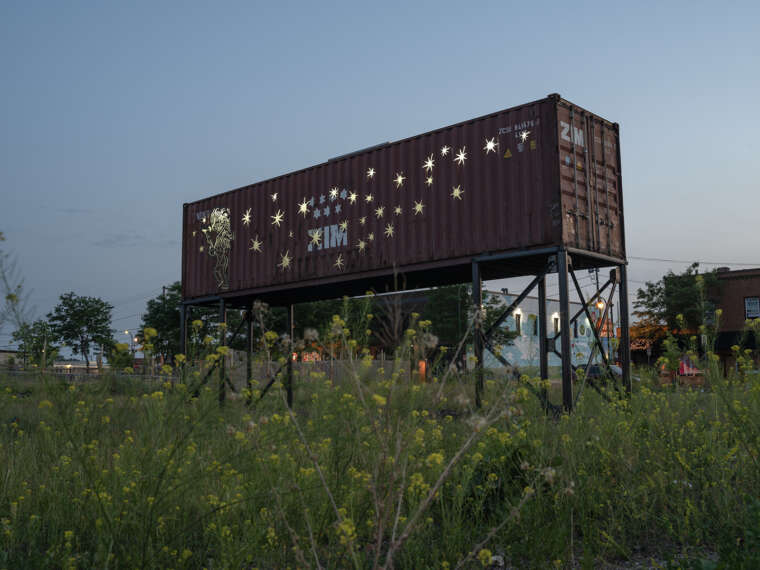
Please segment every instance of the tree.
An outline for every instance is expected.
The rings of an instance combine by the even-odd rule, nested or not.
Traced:
[[[137,336],[144,338],[143,330],[149,327],[155,329],[157,333],[156,337],[152,341],[155,354],[163,356],[165,362],[171,362],[174,355],[180,353],[180,321],[181,287],[180,281],[176,281],[164,289],[161,295],[148,301],[140,332]]]
[[[47,321],[41,320],[37,320],[31,324],[23,323],[12,335],[13,340],[19,343],[18,349],[22,354],[26,364],[27,361],[44,369],[47,367],[47,364],[54,361],[57,355],[59,348],[53,345],[53,341],[55,337],[51,326]]]
[[[111,317],[112,305],[98,298],[83,296],[77,296],[73,291],[60,296],[60,302],[47,317],[52,327],[53,334],[57,340],[70,347],[75,354],[81,354],[85,359],[87,372],[89,372],[90,350],[93,345],[98,345],[102,348],[110,348],[113,342],[111,324]]]
[[[0,331],[9,320],[18,330],[29,320],[28,295],[23,295],[23,280],[20,276],[14,256],[0,249],[0,294],[2,294],[2,305],[0,305]],[[0,231],[0,243],[5,241],[4,235]]]
[[[637,291],[634,315],[640,318],[640,322],[647,326],[657,328],[664,325],[672,330],[681,329],[679,314],[687,330],[696,331],[705,321],[705,314],[713,305],[719,293],[717,275],[716,271],[700,274],[698,270],[699,263],[694,263],[681,274],[676,274],[670,271],[657,282],[648,282]]]

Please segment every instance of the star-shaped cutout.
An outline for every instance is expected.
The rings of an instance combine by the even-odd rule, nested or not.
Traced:
[[[366,243],[364,240],[359,239],[356,246],[360,253],[364,253],[367,244]]]
[[[425,182],[427,186],[431,186],[433,183],[433,178],[432,176],[428,176],[425,181]]]
[[[462,147],[457,154],[454,160],[456,162],[461,166],[462,165],[463,165],[466,159],[466,147]]]
[[[293,258],[289,256],[289,250],[288,250],[284,253],[286,254],[281,255],[281,261],[278,265],[280,268],[284,270],[289,268],[291,264],[292,259]]]
[[[354,204],[356,201],[358,195],[357,194],[357,193],[352,191],[348,196],[348,199],[351,204]]]
[[[442,157],[443,156],[447,156],[450,151],[451,150],[449,146],[443,146],[440,151]]]
[[[373,201],[373,197],[372,194],[369,194],[365,196],[365,202],[370,203]]]
[[[325,195],[323,193],[319,198],[319,202],[320,204],[324,204],[326,199]]]
[[[414,215],[423,214],[424,205],[421,201],[419,202],[415,201],[413,209],[414,213]]]
[[[276,193],[272,193],[271,196],[270,196],[273,202],[276,202],[278,197],[278,193],[274,192]]]
[[[464,194],[464,190],[462,190],[460,185],[458,185],[452,188],[451,197],[455,199],[462,200],[462,195]]]
[[[345,265],[342,254],[339,254],[334,264],[334,267],[339,268],[337,269],[342,270],[345,266]]]
[[[434,163],[433,154],[432,154],[427,157],[427,158],[423,164],[423,170],[424,168],[427,172],[431,172],[434,166]]]
[[[275,226],[280,227],[281,223],[284,219],[284,212],[278,209],[278,210],[275,215],[271,216],[272,220],[272,225],[277,225]]]
[[[321,215],[321,210],[317,208],[317,209],[314,210],[313,215],[313,216],[315,219],[320,217]]]
[[[397,173],[395,176],[394,181],[398,189],[399,188],[403,185],[404,180],[407,178],[403,176],[403,173]]]
[[[320,229],[316,229],[311,232],[311,237],[310,244],[315,246],[319,246],[321,244],[322,236],[322,230]]]
[[[368,235],[368,241],[370,242],[374,241],[374,234],[373,232]]]
[[[298,203],[298,213],[303,215],[305,217],[309,212],[309,203],[304,197],[303,200],[299,205]]]
[[[402,207],[399,205],[397,205],[394,209],[394,214],[397,215],[401,215],[402,213]]]
[[[384,213],[384,206],[381,206],[377,208],[376,207],[375,212],[376,216],[378,219],[383,217]]]
[[[346,199],[347,195],[347,191],[345,188],[341,190],[340,194],[340,198],[342,199]]]
[[[496,147],[499,144],[495,141],[495,137],[493,137],[493,138],[485,140],[485,144],[484,149],[487,155],[490,152],[496,152]]]
[[[335,200],[338,198],[339,190],[337,187],[334,187],[330,189],[329,196],[330,200]]]
[[[258,240],[258,235],[254,236],[256,237],[250,239],[250,245],[249,249],[250,251],[261,252],[262,250],[262,242]]]
[[[527,139],[531,131],[525,130],[521,132],[519,136],[520,136],[521,142],[523,142],[524,143]]]
[[[342,207],[340,203],[339,203],[335,205],[334,210],[336,214],[340,213],[342,209]]]
[[[369,168],[367,171],[367,177],[371,179],[374,177],[375,173],[376,172],[374,168]]]
[[[365,225],[366,223],[366,216],[364,216],[359,219],[360,226],[361,225]]]
[[[294,238],[294,234],[292,230],[290,231],[289,232],[289,238]]]
[[[329,216],[331,211],[329,206],[325,206],[325,207],[323,210],[323,216]]]
[[[242,223],[246,226],[250,224],[251,218],[251,208],[248,208],[242,217]]]
[[[393,224],[388,223],[386,226],[384,233],[386,237],[393,237],[394,235],[394,228]]]
[[[339,229],[344,232],[347,231],[348,223],[348,222],[346,219],[339,224]]]

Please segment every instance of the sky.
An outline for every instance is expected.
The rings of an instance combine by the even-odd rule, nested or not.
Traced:
[[[630,290],[698,260],[737,268],[760,267],[758,216],[760,209],[760,124],[756,109],[760,94],[760,3],[756,2],[375,2],[48,2],[11,0],[0,3],[0,229],[5,235],[4,249],[15,255],[35,317],[44,317],[65,292],[99,297],[113,304],[114,329],[136,331],[147,301],[180,276],[182,204],[314,164],[380,142],[396,140],[557,93],[620,125]],[[10,345],[10,328],[0,331],[0,347]]]

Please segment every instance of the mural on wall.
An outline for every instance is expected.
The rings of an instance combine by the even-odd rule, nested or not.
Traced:
[[[207,251],[209,255],[215,259],[214,276],[218,288],[222,290],[229,289],[229,254],[234,235],[231,230],[229,209],[225,208],[216,208],[211,211],[208,217],[204,219],[207,224],[202,230],[207,242]]]

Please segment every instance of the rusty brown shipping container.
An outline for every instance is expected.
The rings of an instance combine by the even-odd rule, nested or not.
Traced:
[[[544,252],[555,246],[573,250],[575,267],[625,263],[622,190],[618,126],[553,94],[547,98],[392,143],[384,144],[301,170],[184,205],[182,278],[184,300],[260,298],[288,302],[361,293],[370,288],[407,288],[468,281],[472,257],[484,256],[484,278],[493,278],[536,273],[529,255],[487,263],[488,255],[497,260],[498,254]]]

